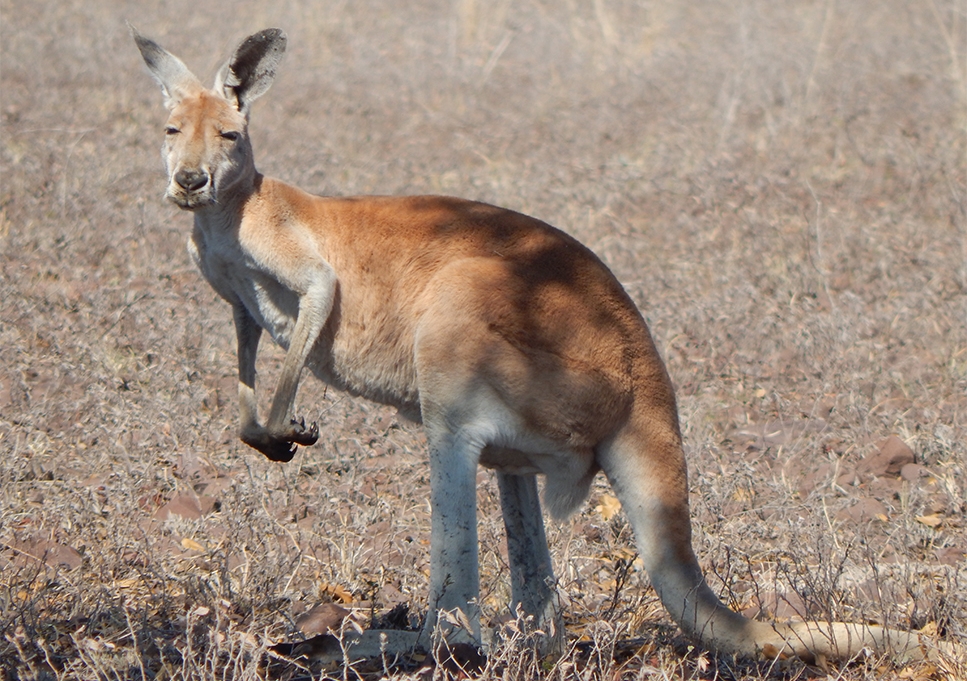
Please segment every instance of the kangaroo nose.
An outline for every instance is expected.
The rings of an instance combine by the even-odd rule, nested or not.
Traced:
[[[206,172],[199,170],[194,170],[182,169],[176,173],[174,179],[177,184],[186,190],[191,191],[196,191],[204,186],[208,183],[209,177]]]

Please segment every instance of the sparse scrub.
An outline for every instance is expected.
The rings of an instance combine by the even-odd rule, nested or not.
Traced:
[[[194,271],[183,247],[190,220],[162,202],[158,98],[123,23],[127,18],[167,42],[192,64],[211,66],[245,35],[267,26],[283,26],[304,69],[283,69],[253,131],[261,170],[318,193],[447,193],[493,202],[543,218],[586,242],[607,262],[645,313],[676,384],[690,466],[697,551],[711,583],[735,608],[933,630],[948,640],[965,641],[967,528],[967,300],[967,16],[958,2],[596,2],[312,3],[270,8],[263,3],[0,2],[0,662],[0,674],[9,679],[318,679],[319,665],[286,663],[269,652],[274,644],[301,640],[296,618],[318,602],[340,601],[362,626],[404,602],[415,619],[426,604],[429,520],[423,435],[390,412],[305,381],[298,400],[324,426],[321,441],[285,466],[272,465],[237,442],[234,339],[229,312]],[[562,592],[568,597],[568,649],[559,660],[538,660],[513,633],[489,657],[483,677],[564,679],[813,678],[828,672],[788,662],[741,663],[692,649],[669,623],[631,553],[630,529],[608,510],[609,488],[601,481],[579,517],[547,528]],[[495,480],[483,471],[478,479],[484,617],[506,623],[509,586]],[[832,679],[957,678],[967,675],[964,658],[914,666],[871,658],[828,673]],[[865,470],[890,434],[910,445],[919,469]],[[259,361],[263,385],[273,384],[282,355],[266,344]],[[390,670],[394,678],[427,678],[415,663]],[[332,675],[380,678],[377,665]]]

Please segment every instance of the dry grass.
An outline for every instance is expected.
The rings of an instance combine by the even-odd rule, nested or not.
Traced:
[[[262,170],[322,194],[446,192],[506,205],[543,218],[583,239],[614,269],[650,320],[678,389],[691,466],[697,551],[711,581],[737,606],[935,630],[960,642],[967,633],[967,457],[967,60],[967,19],[962,2],[765,2],[504,1],[275,3],[15,2],[0,0],[0,570],[0,677],[8,679],[144,679],[307,678],[319,668],[267,663],[267,647],[296,638],[295,616],[345,590],[355,599],[360,622],[407,602],[415,618],[425,605],[428,517],[422,436],[384,408],[351,400],[310,382],[301,391],[302,411],[325,424],[323,440],[287,466],[270,464],[234,438],[234,341],[229,312],[191,268],[183,246],[189,219],[161,201],[161,102],[123,25],[127,18],[206,75],[249,32],[275,24],[290,33],[290,52],[271,95],[255,107],[253,130]],[[629,528],[595,509],[608,492],[601,482],[582,515],[548,529],[568,607],[572,649],[557,662],[536,660],[512,643],[494,651],[483,676],[494,678],[811,678],[828,672],[795,664],[743,664],[691,649],[669,623],[632,558]],[[479,491],[484,614],[501,619],[509,591],[494,480],[481,472]],[[916,666],[872,658],[828,673],[833,679],[964,677],[967,660]],[[865,476],[861,465],[891,433],[912,446],[925,477]],[[261,359],[263,385],[271,385],[281,354],[267,347]]]

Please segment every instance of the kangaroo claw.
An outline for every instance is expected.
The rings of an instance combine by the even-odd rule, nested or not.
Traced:
[[[308,446],[313,444],[318,440],[319,434],[319,429],[315,421],[307,427],[304,418],[300,418],[299,422],[292,418],[290,425],[290,430],[286,437],[291,441],[299,445]]]

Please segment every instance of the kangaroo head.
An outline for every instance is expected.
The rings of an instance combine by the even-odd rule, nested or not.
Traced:
[[[165,138],[162,153],[168,175],[167,197],[183,209],[192,210],[227,204],[230,198],[248,191],[255,175],[254,159],[248,132],[248,119],[252,103],[269,89],[285,50],[286,36],[280,29],[266,29],[247,38],[219,71],[212,89],[205,89],[182,61],[132,28],[132,34],[149,70],[161,87],[169,113],[165,128]]]

